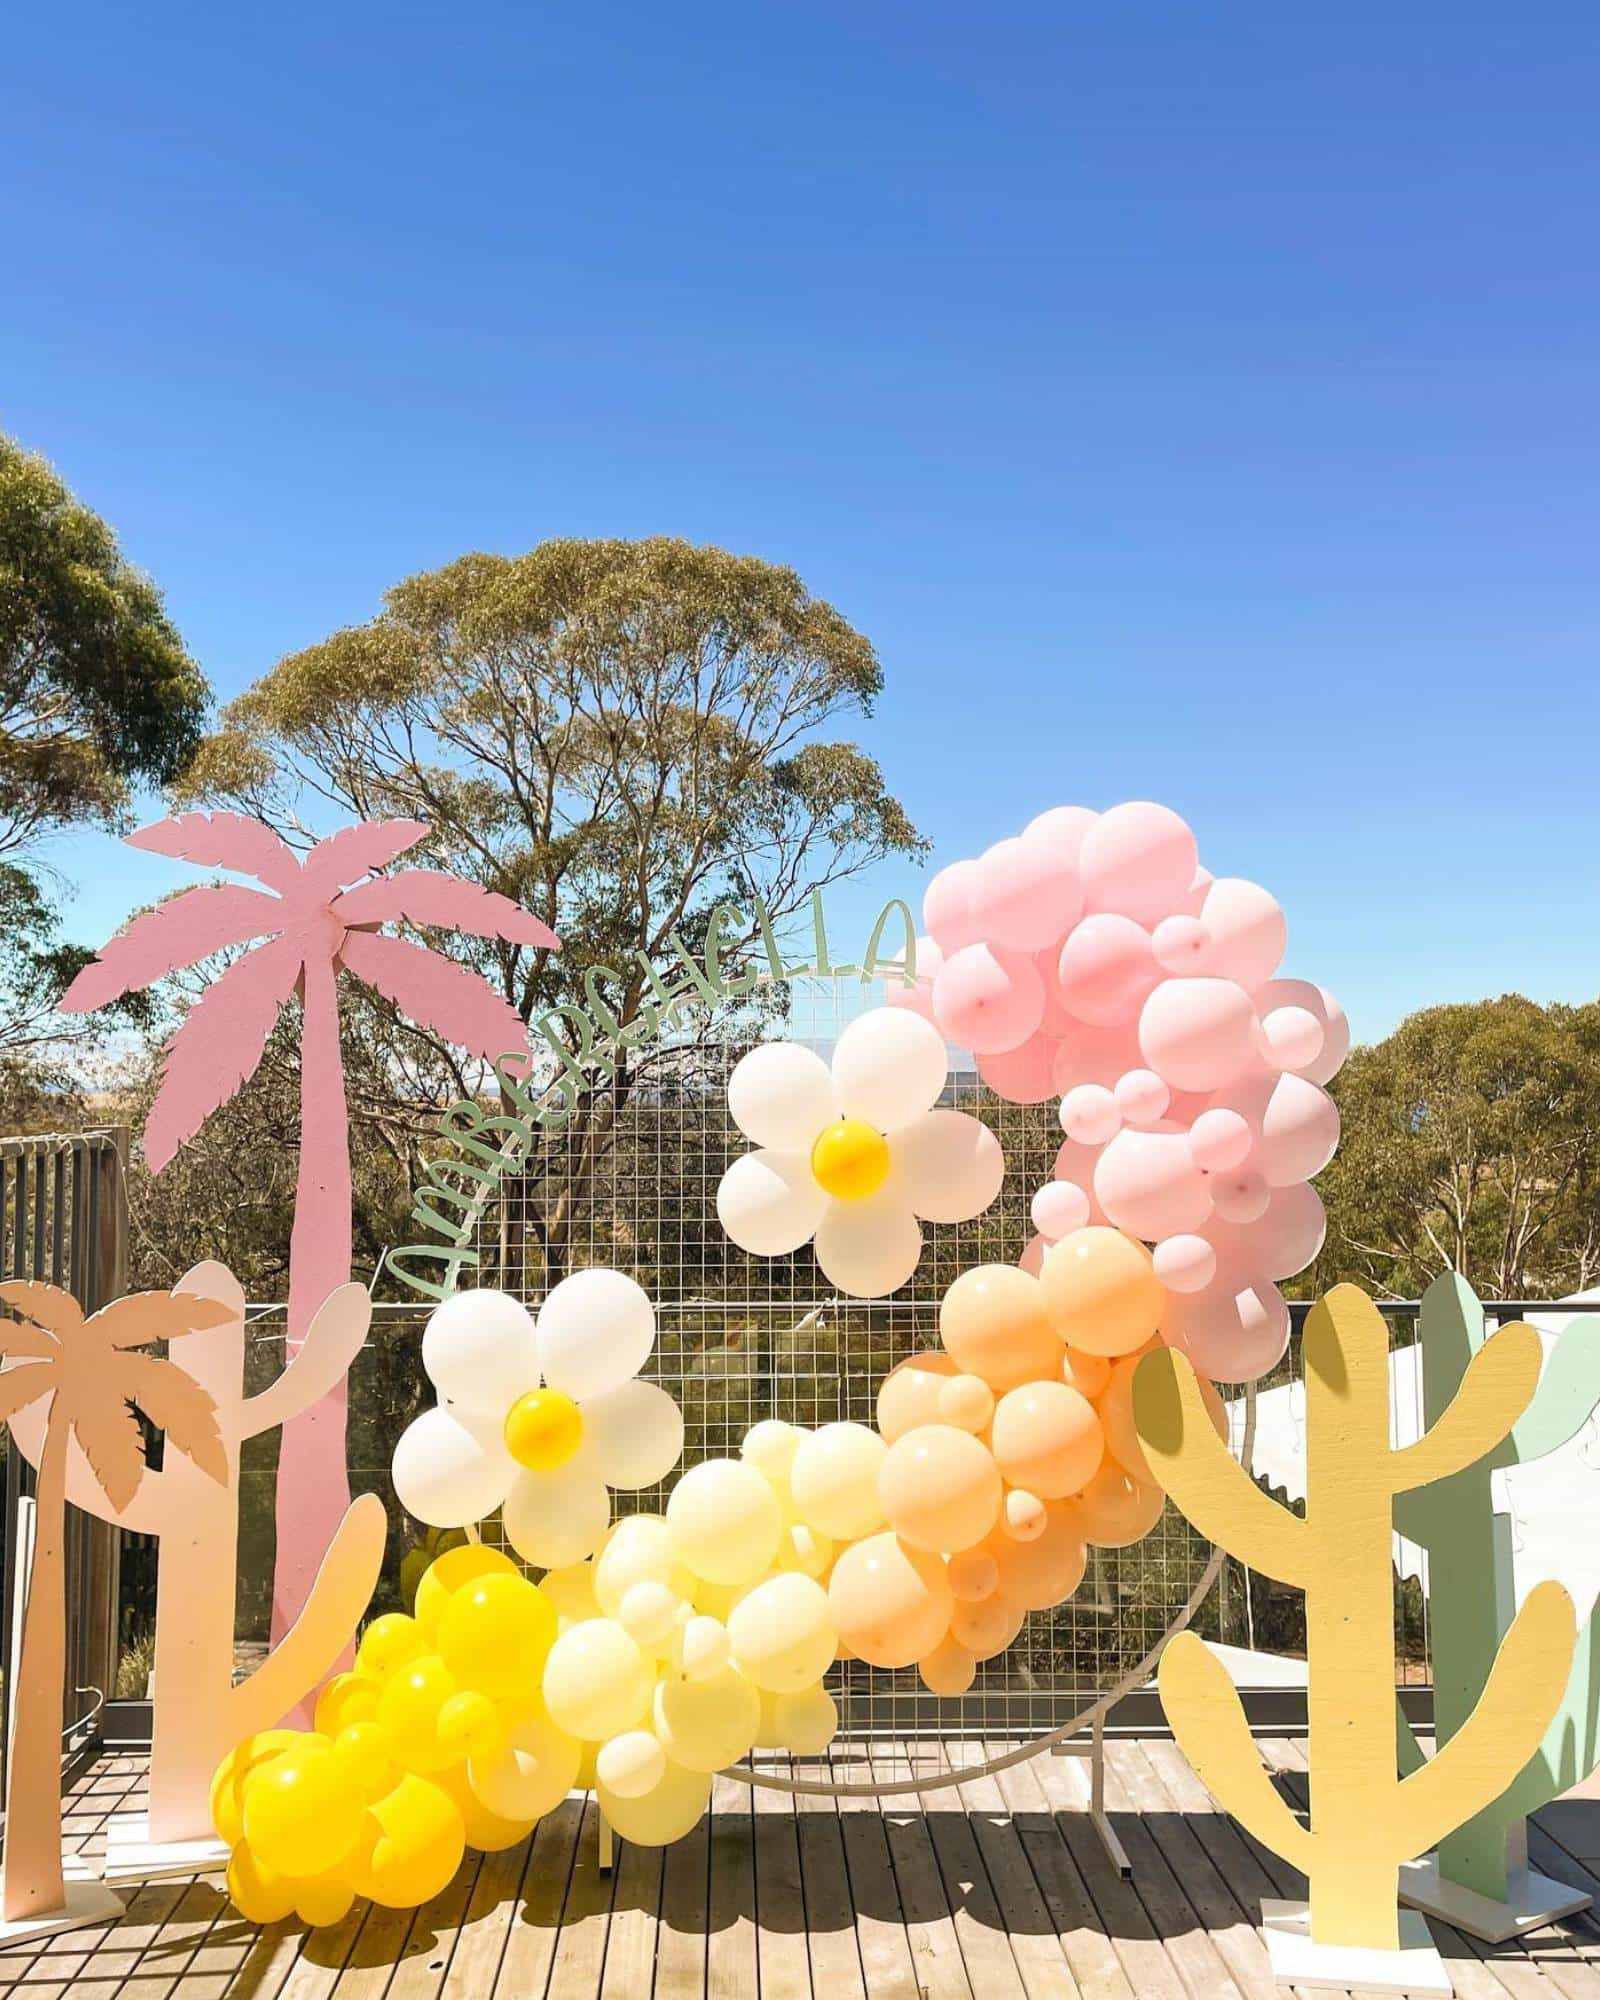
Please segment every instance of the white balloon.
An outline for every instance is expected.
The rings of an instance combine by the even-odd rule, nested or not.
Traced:
[[[537,1382],[537,1350],[534,1319],[521,1302],[503,1291],[485,1288],[459,1291],[442,1302],[429,1317],[422,1336],[422,1360],[426,1372],[441,1395],[467,1409],[503,1413]]]
[[[538,1312],[537,1339],[540,1366],[546,1383],[576,1399],[602,1396],[633,1378],[649,1357],[655,1343],[655,1316],[649,1297],[637,1283],[623,1273],[605,1268],[590,1268],[575,1273],[559,1282],[549,1293]]]
[[[631,1730],[614,1737],[601,1745],[596,1755],[595,1769],[598,1782],[619,1798],[639,1798],[653,1791],[665,1778],[667,1762],[665,1753],[656,1737],[647,1730]]]
[[[722,1176],[716,1198],[718,1218],[731,1241],[753,1255],[771,1257],[789,1254],[812,1238],[830,1199],[811,1174],[808,1160],[795,1155],[760,1150],[737,1158]]]
[[[582,1450],[564,1466],[549,1472],[519,1471],[504,1498],[503,1525],[508,1542],[525,1561],[542,1568],[560,1568],[591,1556],[610,1523],[610,1501],[607,1487],[586,1450]]]
[[[986,1210],[999,1194],[1004,1175],[1004,1152],[996,1135],[976,1117],[950,1108],[936,1108],[895,1132],[891,1150],[893,1181],[916,1215],[930,1222],[952,1224],[970,1220]]]
[[[799,1044],[779,1041],[762,1044],[748,1052],[733,1069],[727,1087],[728,1108],[740,1130],[758,1146],[789,1153],[808,1153],[818,1134],[838,1116],[829,1067],[815,1051]]]
[[[840,1291],[859,1299],[887,1296],[906,1282],[915,1271],[922,1252],[922,1231],[904,1199],[894,1192],[892,1183],[877,1196],[851,1202],[831,1201],[815,1233],[815,1252],[823,1275]]]
[[[604,1395],[584,1401],[581,1412],[585,1443],[602,1478],[613,1488],[636,1490],[664,1478],[681,1456],[685,1421],[672,1395],[658,1385],[635,1378]]]
[[[409,1514],[434,1527],[461,1527],[484,1518],[502,1503],[516,1467],[508,1452],[463,1425],[444,1408],[435,1408],[418,1417],[398,1439],[392,1462],[392,1479],[397,1499]]]
[[[933,1108],[948,1079],[948,1055],[938,1030],[908,1010],[880,1008],[861,1015],[846,1026],[835,1044],[832,1069],[834,1092],[841,1115],[860,1119],[887,1134]]]

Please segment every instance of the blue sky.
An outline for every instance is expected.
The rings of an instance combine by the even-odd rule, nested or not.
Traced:
[[[1547,999],[1600,991],[1595,740],[1600,17],[1592,7],[1418,0],[1409,5],[737,5],[110,7],[93,0],[63,16],[32,8],[8,24],[0,160],[0,425],[48,454],[157,580],[222,697],[293,648],[371,613],[387,583],[473,547],[517,551],[548,535],[675,533],[792,563],[878,644],[888,688],[864,737],[943,859],[975,851],[1052,802],[1154,796],[1190,816],[1209,865],[1266,881],[1291,914],[1290,969],[1333,986],[1368,1037],[1420,1004],[1517,988]],[[82,880],[71,927],[89,942],[181,873],[92,837],[57,855]],[[890,869],[838,905],[844,926],[907,878]]]

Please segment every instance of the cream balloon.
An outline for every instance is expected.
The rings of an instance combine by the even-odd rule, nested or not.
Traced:
[[[771,1724],[779,1746],[796,1756],[815,1757],[828,1747],[837,1732],[839,1720],[837,1706],[829,1692],[819,1684],[779,1695],[773,1698]]]
[[[714,1459],[694,1467],[681,1478],[667,1501],[666,1519],[675,1558],[696,1576],[714,1585],[737,1586],[754,1581],[770,1566],[779,1548],[783,1529],[782,1511],[770,1484],[751,1466],[738,1459]]]
[[[794,1692],[820,1679],[834,1660],[838,1635],[826,1590],[812,1578],[793,1571],[759,1583],[735,1608],[727,1623],[733,1663],[756,1688],[775,1693]]]
[[[468,1759],[467,1776],[471,1791],[483,1806],[499,1817],[513,1821],[536,1820],[559,1804],[576,1783],[582,1753],[576,1738],[557,1727],[541,1702],[533,1713],[521,1716],[510,1729],[506,1749],[497,1756]]]
[[[670,1759],[686,1768],[711,1773],[735,1763],[753,1748],[760,1723],[761,1705],[757,1688],[731,1665],[704,1679],[659,1683],[653,1694],[654,1731]]]
[[[657,1515],[631,1515],[618,1522],[593,1563],[593,1593],[604,1614],[617,1619],[626,1596],[635,1585],[646,1581],[660,1586],[677,1598],[687,1598],[693,1590],[693,1579],[687,1568],[676,1559],[667,1520]]]
[[[557,1638],[546,1661],[543,1679],[544,1700],[552,1721],[569,1735],[589,1741],[600,1741],[640,1724],[649,1707],[652,1675],[648,1660],[635,1640],[614,1619],[601,1618],[573,1626]]]
[[[857,1540],[882,1526],[885,1518],[878,1491],[879,1472],[887,1449],[881,1436],[866,1426],[851,1422],[829,1423],[803,1439],[793,1458],[790,1474],[790,1489],[799,1518],[835,1540]]]
[[[595,1760],[597,1785],[620,1799],[635,1800],[655,1791],[666,1777],[667,1763],[666,1754],[657,1738],[648,1730],[630,1730],[613,1737],[599,1747]]]
[[[654,1789],[638,1798],[626,1798],[597,1783],[597,1804],[616,1836],[635,1845],[650,1847],[667,1845],[691,1832],[705,1812],[710,1799],[711,1777],[708,1772],[690,1771],[669,1759],[664,1776]]]

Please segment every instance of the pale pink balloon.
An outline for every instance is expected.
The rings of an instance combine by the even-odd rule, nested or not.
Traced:
[[[1286,922],[1280,905],[1263,887],[1242,878],[1219,878],[1209,887],[1202,909],[1203,920],[1212,937],[1206,969],[1253,991],[1272,976],[1281,961],[1286,943]]]
[[[1075,1086],[1063,1096],[1059,1113],[1061,1127],[1068,1137],[1086,1146],[1097,1147],[1105,1144],[1121,1128],[1122,1118],[1113,1092],[1101,1084],[1086,1083]]]
[[[1153,1266],[1157,1276],[1169,1291],[1185,1294],[1201,1291],[1214,1280],[1217,1269],[1217,1256],[1214,1246],[1201,1235],[1183,1234],[1169,1237],[1156,1244],[1153,1251]]]
[[[1103,1028],[1136,1021],[1142,1003],[1162,978],[1153,956],[1150,934],[1127,915],[1107,912],[1089,916],[1077,925],[1062,947],[1058,962],[1059,995],[1063,1006],[1077,1020]]]
[[[1276,1288],[1263,1277],[1242,1283],[1227,1275],[1197,1294],[1173,1297],[1163,1329],[1165,1343],[1185,1353],[1199,1373],[1217,1382],[1246,1382],[1256,1379],[1280,1362],[1287,1347],[1290,1328],[1289,1309]]]
[[[1324,1031],[1316,1016],[1306,1009],[1292,1006],[1273,1008],[1262,1017],[1260,1024],[1263,1049],[1269,1068],[1303,1074],[1321,1052]]]
[[[1031,1220],[1043,1239],[1053,1242],[1092,1222],[1092,1207],[1089,1197],[1083,1188],[1071,1182],[1057,1180],[1045,1184],[1034,1193],[1030,1207]]]
[[[944,954],[932,936],[918,936],[915,947],[916,983],[908,987],[899,976],[891,974],[883,978],[884,1004],[914,1012],[932,1025],[936,1025],[932,1005],[932,983],[944,962]]]
[[[1166,979],[1148,995],[1139,1018],[1139,1044],[1146,1063],[1170,1084],[1184,1090],[1218,1089],[1260,1064],[1256,1014],[1248,994],[1234,981],[1217,977]]]
[[[1208,1176],[1207,1184],[1216,1214],[1228,1223],[1250,1225],[1265,1216],[1271,1197],[1271,1191],[1262,1175],[1248,1166]]]
[[[1029,822],[1022,837],[1028,841],[1045,845],[1070,864],[1076,873],[1084,839],[1100,816],[1090,808],[1074,805],[1063,805],[1045,811]]]
[[[1127,1022],[1111,1027],[1095,1027],[1075,1020],[1057,1039],[1052,1070],[1056,1093],[1062,1095],[1079,1083],[1096,1082],[1112,1089],[1125,1071],[1142,1066],[1134,1021],[1131,1017]]]
[[[1164,972],[1177,976],[1196,975],[1205,969],[1205,960],[1211,944],[1211,934],[1197,916],[1176,914],[1165,918],[1155,926],[1152,936],[1152,951],[1157,964]]]
[[[1123,1130],[1108,1143],[1095,1164],[1093,1190],[1110,1223],[1129,1234],[1152,1241],[1197,1230],[1211,1214],[1212,1204],[1205,1178],[1194,1165],[1186,1135]]]
[[[1205,898],[1215,878],[1213,873],[1202,865],[1197,868],[1189,886],[1178,906],[1178,913],[1190,916],[1199,916],[1203,908]]]
[[[1331,1159],[1339,1137],[1339,1115],[1335,1103],[1321,1087],[1300,1076],[1286,1073],[1249,1079],[1226,1092],[1227,1107],[1239,1110],[1250,1125],[1255,1138],[1250,1161],[1273,1189],[1312,1179]]]
[[[1315,1189],[1304,1182],[1272,1190],[1265,1212],[1251,1224],[1232,1224],[1216,1216],[1205,1231],[1216,1247],[1220,1258],[1241,1269],[1248,1267],[1276,1283],[1289,1279],[1311,1266],[1320,1252],[1327,1232],[1324,1207]]]
[[[985,944],[970,944],[955,952],[943,965],[933,984],[933,1006],[936,1024],[949,1039],[978,1054],[1002,1053],[1022,1046],[1040,1026],[1045,999],[1039,975],[1025,955],[998,954]]]
[[[1322,1046],[1313,1061],[1298,1067],[1298,1072],[1319,1085],[1326,1085],[1337,1073],[1349,1052],[1351,1037],[1349,1023],[1343,1007],[1327,989],[1308,981],[1290,978],[1272,979],[1255,994],[1259,1011],[1265,1012],[1282,1007],[1301,1007],[1317,1020],[1323,1031]]]
[[[984,1084],[998,1096],[1009,1102],[1024,1104],[1040,1103],[1059,1094],[1054,1079],[1056,1042],[1041,1031],[1013,1050],[980,1055],[977,1059],[978,1073]]]
[[[944,953],[951,954],[980,939],[982,932],[975,919],[972,904],[978,880],[978,863],[974,860],[962,860],[942,869],[930,880],[924,893],[923,910],[925,928],[936,940]]]
[[[1253,1141],[1251,1126],[1239,1112],[1223,1108],[1203,1110],[1194,1120],[1189,1131],[1190,1150],[1196,1165],[1206,1172],[1219,1173],[1241,1166],[1248,1157]]]
[[[1089,909],[1114,911],[1150,924],[1179,907],[1180,900],[1192,882],[1198,863],[1195,837],[1185,822],[1169,808],[1148,802],[1131,802],[1111,808],[1086,834],[1078,860]]]
[[[1123,1122],[1140,1129],[1153,1128],[1168,1115],[1172,1094],[1167,1082],[1148,1069],[1135,1069],[1125,1072],[1118,1080],[1114,1089],[1115,1102]]]
[[[1074,866],[1045,842],[1013,838],[993,844],[981,858],[971,905],[973,916],[987,942],[1015,951],[1034,952],[1061,941],[1083,913],[1083,890]]]
[[[1030,1239],[1017,1261],[1018,1267],[1031,1276],[1038,1278],[1042,1273],[1044,1255],[1050,1246],[1050,1241],[1041,1232]]]
[[[1085,1193],[1090,1203],[1090,1223],[1104,1223],[1107,1219],[1093,1191],[1093,1177],[1098,1155],[1098,1149],[1085,1146],[1069,1138],[1059,1146],[1053,1166],[1053,1180],[1073,1183]]]

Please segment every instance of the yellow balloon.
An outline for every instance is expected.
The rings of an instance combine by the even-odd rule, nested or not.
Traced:
[[[375,1717],[381,1684],[374,1678],[358,1673],[339,1673],[330,1678],[317,1697],[314,1714],[314,1727],[318,1733],[334,1738],[346,1727],[359,1722],[369,1722]]]
[[[538,1587],[562,1621],[575,1623],[604,1615],[595,1594],[594,1564],[591,1559],[546,1572]]]
[[[622,1601],[636,1584],[643,1582],[659,1585],[681,1599],[691,1594],[695,1580],[674,1556],[671,1536],[666,1520],[656,1515],[634,1515],[619,1520],[593,1566],[593,1593],[602,1613],[613,1620],[620,1617]]]
[[[557,1639],[544,1665],[543,1692],[549,1715],[558,1728],[574,1737],[598,1742],[641,1723],[648,1707],[653,1676],[649,1662],[635,1640],[613,1619],[603,1618],[574,1626]]]
[[[425,1655],[404,1665],[384,1684],[376,1719],[386,1734],[393,1756],[411,1771],[424,1772],[442,1768],[458,1759],[456,1748],[439,1740],[439,1717],[446,1703],[459,1691],[456,1681],[438,1655]]]
[[[832,1697],[821,1684],[774,1697],[771,1720],[780,1747],[797,1756],[809,1757],[819,1755],[833,1739],[838,1727],[838,1710]]]
[[[794,1692],[820,1680],[834,1659],[838,1634],[825,1589],[812,1578],[796,1572],[777,1575],[756,1586],[734,1609],[727,1624],[734,1664],[756,1688],[779,1693]]]
[[[944,1564],[936,1554],[918,1548],[887,1531],[850,1546],[837,1559],[829,1582],[829,1598],[842,1643],[853,1653],[872,1664],[884,1667],[910,1666],[928,1655],[948,1631],[954,1601]]]
[[[853,1422],[829,1423],[803,1439],[794,1457],[789,1480],[796,1511],[803,1522],[836,1540],[858,1539],[879,1529],[885,1522],[877,1482],[886,1449],[883,1439],[867,1426]]]
[[[836,1545],[833,1539],[802,1521],[788,1521],[785,1526],[775,1566],[779,1571],[795,1571],[818,1580],[825,1579],[834,1559]]]
[[[386,1907],[414,1908],[440,1893],[453,1877],[464,1854],[465,1830],[461,1813],[445,1789],[409,1772],[394,1789],[369,1809],[379,1831],[369,1856],[352,1872],[358,1892]]]
[[[400,1772],[391,1755],[386,1732],[375,1720],[349,1723],[333,1740],[333,1751],[357,1792],[365,1799],[382,1795],[397,1782]]]
[[[243,1813],[244,1791],[252,1774],[283,1752],[305,1740],[305,1732],[279,1727],[244,1738],[222,1759],[213,1778],[210,1790],[211,1818],[220,1838],[232,1849],[243,1840]]]
[[[507,1738],[507,1724],[501,1709],[486,1695],[475,1690],[464,1690],[451,1696],[441,1707],[436,1724],[440,1747],[451,1746],[457,1758],[472,1756],[492,1757],[504,1749]]]
[[[580,1782],[581,1748],[578,1740],[559,1729],[542,1706],[518,1720],[509,1733],[505,1748],[494,1756],[469,1760],[467,1778],[477,1800],[492,1813],[507,1820],[535,1821],[551,1810]]]
[[[990,1532],[999,1517],[1002,1495],[1001,1474],[989,1449],[979,1438],[946,1422],[917,1427],[901,1436],[885,1455],[877,1487],[890,1525],[904,1540],[933,1553],[951,1554],[974,1547]]]
[[[241,1914],[252,1922],[265,1925],[282,1921],[294,1911],[296,1885],[286,1877],[263,1866],[247,1845],[236,1845],[229,1861],[226,1876],[229,1897]]]
[[[1165,1288],[1154,1272],[1150,1250],[1119,1230],[1103,1225],[1090,1225],[1070,1233],[1045,1251],[1038,1281],[1051,1318],[1062,1341],[1086,1353],[1112,1357],[1129,1354],[1149,1340],[1159,1325],[1166,1298]]]
[[[440,1617],[438,1627],[438,1653],[459,1684],[493,1696],[513,1696],[536,1685],[558,1630],[556,1611],[535,1585],[518,1574],[496,1574],[476,1576],[456,1589]]]
[[[348,1913],[355,1899],[355,1891],[352,1883],[342,1871],[337,1870],[294,1883],[294,1909],[301,1921],[313,1929],[339,1923]]]
[[[470,1542],[449,1550],[432,1561],[418,1585],[414,1610],[414,1618],[428,1647],[436,1645],[439,1619],[452,1595],[465,1584],[480,1576],[495,1574],[519,1575],[516,1565],[501,1551],[480,1543]]]
[[[387,1613],[373,1621],[362,1634],[357,1650],[356,1663],[358,1671],[369,1678],[381,1681],[394,1671],[429,1652],[428,1644],[416,1620],[401,1613]]]
[[[354,1849],[361,1830],[363,1799],[342,1762],[324,1738],[310,1735],[254,1771],[244,1789],[243,1833],[246,1842],[264,1868],[286,1875],[319,1875],[343,1863]]]
[[[712,1773],[735,1763],[754,1746],[761,1721],[761,1698],[754,1684],[730,1666],[705,1679],[694,1681],[664,1681],[655,1688],[653,1708],[654,1731],[671,1761],[693,1771]]]
[[[783,1531],[783,1512],[771,1486],[756,1469],[740,1460],[716,1459],[695,1466],[679,1480],[667,1502],[666,1516],[674,1556],[696,1576],[710,1583],[731,1586],[752,1582],[764,1573],[777,1554]]]
[[[467,1769],[457,1766],[434,1775],[431,1781],[448,1794],[461,1814],[466,1845],[483,1853],[499,1852],[515,1846],[531,1832],[536,1821],[506,1818],[495,1813],[478,1798],[472,1789]]]
[[[710,1772],[692,1771],[669,1760],[662,1781],[650,1792],[638,1798],[625,1798],[598,1785],[596,1797],[607,1821],[619,1837],[640,1846],[663,1846],[690,1833],[705,1811],[710,1798],[711,1780]]]
[[[666,1776],[666,1757],[658,1738],[648,1730],[624,1731],[598,1747],[596,1758],[597,1781],[603,1790],[624,1798],[639,1798],[655,1790]]]

